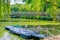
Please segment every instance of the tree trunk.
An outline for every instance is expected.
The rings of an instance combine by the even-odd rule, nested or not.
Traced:
[[[0,20],[1,18],[1,0],[0,1]]]

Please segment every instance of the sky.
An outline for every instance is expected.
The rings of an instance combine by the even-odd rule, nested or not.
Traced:
[[[21,1],[23,0],[17,0],[15,3],[14,0],[11,0],[10,3],[12,5],[16,3],[17,2],[19,4],[23,4],[25,3]]]

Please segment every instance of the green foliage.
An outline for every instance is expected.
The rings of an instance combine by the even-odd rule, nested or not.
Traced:
[[[43,20],[48,20],[52,21],[54,19],[49,16],[41,16],[40,19]]]
[[[5,18],[4,14],[5,16],[6,14],[7,12],[8,14],[8,18],[10,14],[10,0],[6,0],[5,2],[5,0],[1,0],[0,3],[0,16],[1,18]]]
[[[23,0],[23,2],[27,2],[25,3],[29,4],[33,1],[31,0]]]
[[[18,4],[18,3],[14,5],[10,5],[10,0],[6,0],[6,2],[5,2],[5,0],[2,0],[0,1],[0,18],[4,17],[5,13],[2,12],[7,12],[8,13],[8,18],[10,16],[10,12],[46,12],[49,13],[51,17],[56,18],[56,15],[57,13],[60,13],[59,11],[60,11],[60,0],[23,0],[23,2],[25,2],[25,4]],[[32,19],[33,18],[33,19],[38,19],[38,18],[41,18],[39,16],[35,16],[35,17],[31,16],[30,18]],[[8,2],[6,3],[6,2]],[[11,8],[11,9],[10,9]],[[10,11],[11,10],[11,11]],[[27,17],[26,18],[27,18]],[[47,17],[46,18],[47,18]]]

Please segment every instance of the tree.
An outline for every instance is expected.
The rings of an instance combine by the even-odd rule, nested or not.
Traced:
[[[10,0],[5,0],[7,1],[6,8],[8,16],[9,19],[10,15]]]
[[[4,16],[6,13],[7,12],[9,16],[7,17],[11,16],[9,15],[10,13],[10,1],[8,0],[1,0],[0,3],[0,17],[3,18],[4,18]]]
[[[1,18],[1,0],[0,1],[0,20]]]
[[[25,6],[26,4],[25,8],[26,6],[26,10],[35,12],[39,12],[40,10],[40,0],[36,1],[38,0],[22,0],[25,1]]]
[[[0,18],[2,19],[3,18],[4,6],[4,0],[1,0],[0,3]]]

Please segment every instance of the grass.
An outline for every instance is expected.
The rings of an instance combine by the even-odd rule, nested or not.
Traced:
[[[42,20],[38,19],[40,20],[34,19],[29,19],[17,18],[2,18],[4,19],[0,19],[1,20],[9,21],[16,22],[34,22],[45,21],[49,21],[47,20]]]
[[[37,22],[0,22],[2,24],[11,25],[9,24],[18,25],[59,25],[60,23],[59,22],[47,21],[41,21]]]
[[[16,18],[10,19],[12,18],[7,19],[9,18],[0,20],[0,22],[5,23],[8,23],[9,24],[10,21],[12,25],[13,24],[26,25],[26,24],[29,25],[59,25],[60,23],[60,22],[56,21],[57,22],[53,21],[41,20],[29,19]],[[3,21],[2,22],[2,20],[3,20]],[[6,24],[6,25],[7,25],[7,24]]]
[[[1,19],[0,20],[12,21],[17,22],[36,22],[41,20],[30,19],[26,19],[18,18],[6,18],[4,19],[5,18]]]

